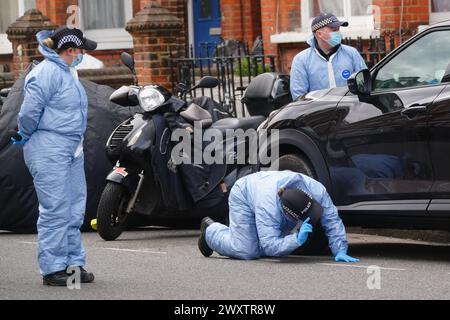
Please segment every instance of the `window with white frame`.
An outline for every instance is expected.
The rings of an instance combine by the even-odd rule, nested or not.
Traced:
[[[349,21],[349,28],[343,28],[344,35],[350,31],[358,32],[363,31],[371,31],[375,29],[374,20],[374,8],[372,5],[372,0],[301,0],[302,12],[302,30],[305,32],[311,32],[311,25],[313,18],[321,13],[331,13],[337,16],[340,21]]]
[[[23,15],[27,10],[35,7],[36,5],[35,0],[1,0],[0,21],[0,54],[12,54],[12,45],[7,38],[6,31],[9,25],[15,21],[19,17]]]
[[[85,33],[86,37],[98,42],[98,49],[121,49],[132,48],[133,45],[131,36],[125,29],[126,24],[132,17],[132,0],[79,0],[81,15],[80,24]]]
[[[448,0],[430,0],[430,10],[431,8],[430,17],[430,24],[432,24],[436,23],[450,19],[450,1]]]
[[[301,5],[301,27],[298,31],[281,33],[272,35],[270,39],[272,43],[276,43],[303,42],[307,41],[311,33],[311,25],[314,17],[322,13],[331,13],[337,16],[340,21],[349,21],[349,27],[345,27],[341,29],[344,37],[356,38],[361,37],[364,39],[371,37],[379,36],[379,21],[381,17],[381,9],[373,4],[371,0],[299,0]]]

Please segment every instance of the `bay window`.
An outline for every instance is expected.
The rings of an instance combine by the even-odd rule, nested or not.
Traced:
[[[125,29],[126,24],[132,17],[132,0],[79,0],[81,12],[81,20],[80,18],[81,27],[85,33],[86,37],[90,38],[98,43],[98,49],[125,49],[133,47],[132,38]]]
[[[430,15],[430,24],[432,24],[446,20],[450,20],[450,1],[446,0],[431,0],[430,7],[431,10]]]
[[[310,31],[313,18],[321,13],[331,13],[337,16],[340,21],[349,21],[349,27],[341,29],[345,35],[346,30],[374,30],[374,16],[372,12],[372,0],[301,0],[302,12],[302,30],[306,31]]]
[[[376,28],[375,22],[376,14],[380,14],[380,10],[373,6],[372,0],[299,0],[301,7],[301,26],[300,31],[295,31],[276,34],[271,36],[271,42],[276,43],[301,42],[305,42],[311,34],[311,26],[313,19],[321,13],[331,13],[337,16],[340,21],[349,21],[349,27],[342,27],[341,31],[344,37],[356,38],[361,37],[365,39],[371,37],[379,36],[380,32]]]

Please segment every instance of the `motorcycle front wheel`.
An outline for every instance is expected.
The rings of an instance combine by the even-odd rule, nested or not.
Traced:
[[[129,216],[126,211],[130,198],[130,194],[122,185],[112,182],[108,182],[104,190],[99,203],[97,215],[97,229],[100,236],[106,241],[115,241],[122,233],[126,229]]]

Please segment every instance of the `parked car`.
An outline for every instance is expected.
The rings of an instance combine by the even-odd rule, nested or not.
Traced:
[[[301,172],[317,179],[327,187],[346,225],[351,226],[394,228],[450,230],[450,21],[434,25],[413,37],[387,56],[370,70],[364,70],[351,76],[346,87],[312,92],[279,110],[273,112],[261,128],[280,130],[280,158],[276,161],[280,168]],[[325,244],[323,235],[312,240],[310,247],[315,251]]]

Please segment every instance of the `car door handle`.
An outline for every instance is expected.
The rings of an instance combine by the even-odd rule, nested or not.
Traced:
[[[416,117],[421,114],[426,113],[428,109],[428,105],[412,105],[411,107],[404,109],[401,113],[402,115],[407,117],[408,119],[412,119]]]

